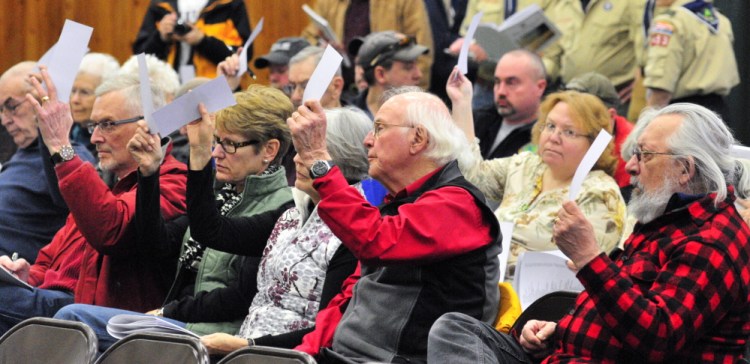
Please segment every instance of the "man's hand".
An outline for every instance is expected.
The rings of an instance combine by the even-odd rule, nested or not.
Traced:
[[[557,246],[567,257],[571,259],[577,269],[584,267],[589,262],[601,253],[601,251],[596,241],[595,235],[593,227],[583,214],[577,205],[574,201],[566,201],[559,211],[553,227],[553,239]]]
[[[190,155],[189,166],[191,170],[201,171],[211,159],[212,147],[214,139],[214,116],[209,114],[204,104],[199,104],[199,111],[202,118],[192,122],[187,125],[187,135],[190,148]]]
[[[0,256],[0,265],[15,275],[16,277],[25,282],[28,282],[29,272],[30,268],[30,264],[26,260],[22,258],[14,261],[6,255],[2,255],[4,256]]]
[[[174,31],[174,27],[177,21],[177,13],[173,12],[162,17],[162,18],[157,24],[157,29],[160,35],[160,39],[164,42],[170,42],[172,39],[172,35]]]
[[[238,76],[239,66],[239,62],[240,62],[238,54],[233,54],[218,64],[217,69],[217,75],[224,75],[229,85],[231,90],[235,90],[239,86],[240,82],[240,76]]]
[[[520,335],[519,342],[523,349],[532,357],[538,359],[548,356],[550,348],[548,339],[555,333],[556,323],[547,321],[529,320],[524,326]]]
[[[323,108],[318,100],[308,100],[302,105],[298,107],[298,111],[293,113],[291,117],[286,120],[290,128],[295,148],[303,163],[307,168],[311,167],[314,161],[319,160],[330,160],[331,158],[327,150],[326,139],[326,116]]]
[[[462,104],[466,104],[471,105],[473,94],[472,82],[461,73],[456,65],[451,73],[446,84],[446,91],[453,105]]]
[[[209,354],[212,355],[220,354],[224,355],[249,345],[248,341],[243,338],[224,333],[215,333],[201,337],[201,342],[207,349]]]
[[[69,134],[74,121],[73,120],[69,105],[58,100],[57,95],[56,88],[51,78],[48,73],[46,66],[40,66],[42,79],[46,83],[47,91],[46,92],[36,77],[30,77],[30,81],[41,101],[41,105],[32,94],[27,93],[26,98],[33,106],[36,112],[38,124],[43,141],[48,148],[51,154],[57,153],[63,145],[70,145]]]
[[[128,150],[133,158],[138,164],[141,175],[146,176],[150,176],[158,171],[164,157],[160,142],[160,137],[156,134],[149,134],[149,130],[145,120],[140,120],[135,133],[127,145]]]

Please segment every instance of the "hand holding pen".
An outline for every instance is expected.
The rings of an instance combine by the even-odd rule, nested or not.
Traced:
[[[13,253],[11,257],[9,257],[6,255],[0,256],[0,265],[13,274],[18,278],[24,282],[28,282],[29,273],[30,269],[30,265],[25,259],[21,258],[19,259],[17,253]]]

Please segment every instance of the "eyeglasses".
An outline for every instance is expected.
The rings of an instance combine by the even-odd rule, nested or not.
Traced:
[[[221,145],[222,149],[228,154],[235,154],[237,148],[239,148],[251,145],[261,143],[257,140],[253,140],[242,142],[233,142],[225,139],[225,140],[220,139],[217,135],[216,137],[215,135],[214,146],[218,144]]]
[[[298,83],[289,82],[286,87],[288,87],[288,90],[290,95],[296,91],[299,87],[300,92],[303,94],[309,81],[309,79],[302,82]]]
[[[369,63],[370,68],[377,66],[379,63],[395,54],[399,50],[405,48],[411,45],[416,44],[416,38],[411,36],[404,36],[399,39],[397,43],[390,44],[379,52]]]
[[[643,155],[669,155],[673,156],[678,154],[676,154],[667,152],[654,152],[641,150],[639,146],[634,146],[631,153],[635,156],[638,162],[641,162],[643,159]]]
[[[18,107],[19,107],[23,104],[29,100],[25,98],[21,101],[14,104],[13,103],[15,100],[9,96],[3,103],[0,107],[0,114],[12,116],[16,116]]]
[[[101,132],[108,133],[114,130],[115,126],[130,123],[136,122],[144,118],[144,116],[137,116],[132,118],[114,121],[108,120],[97,122],[92,122],[87,125],[87,129],[91,135],[95,130],[98,126]]]
[[[414,128],[414,126],[412,125],[389,124],[383,122],[377,121],[373,123],[373,129],[372,131],[375,139],[377,139],[382,131],[386,129],[387,125],[389,127],[397,127]]]
[[[576,132],[570,129],[560,129],[560,134],[562,138],[568,140],[572,140],[576,138],[583,137],[590,139],[592,138],[589,135],[576,133]],[[556,125],[552,123],[547,122],[543,126],[542,132],[545,132],[549,134],[554,135],[558,129]]]

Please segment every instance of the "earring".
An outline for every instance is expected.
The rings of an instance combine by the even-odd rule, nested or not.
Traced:
[[[262,161],[264,164],[269,164],[269,160],[265,159]]]

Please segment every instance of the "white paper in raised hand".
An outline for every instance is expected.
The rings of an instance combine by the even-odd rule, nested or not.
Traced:
[[[239,56],[239,69],[237,74],[237,78],[243,75],[247,71],[248,67],[247,55],[249,47],[253,42],[260,32],[262,31],[263,27],[264,18],[261,18],[253,30],[251,34],[245,44]]]
[[[46,51],[42,57],[38,60],[37,65],[34,70],[34,72],[38,72],[40,71],[38,67],[41,65],[49,66],[49,64],[53,54],[54,54],[55,48],[57,44],[55,44]]]
[[[182,84],[184,84],[194,79],[195,77],[195,67],[192,65],[181,65],[179,68],[179,75],[181,83]]]
[[[140,96],[143,115],[149,127],[149,132],[152,134],[158,134],[159,130],[158,125],[155,123],[152,115],[154,111],[153,108],[153,97],[151,93],[151,89],[148,68],[144,53],[137,54],[137,58],[139,69],[140,91]]]
[[[731,148],[731,155],[736,158],[750,160],[750,147],[739,145],[733,145]]]
[[[611,140],[613,136],[603,129],[602,129],[584,156],[575,173],[569,189],[569,200],[574,201],[576,198],[582,186],[584,180]]]
[[[514,222],[501,221],[499,223],[502,236],[501,242],[502,246],[502,252],[498,255],[500,272],[499,282],[503,282],[506,274],[509,255],[512,235],[514,226]]]
[[[462,74],[467,74],[468,70],[468,58],[469,48],[473,40],[475,32],[480,21],[484,13],[480,11],[480,12],[474,15],[464,39],[459,55],[458,60],[458,67]]]
[[[61,51],[56,51],[51,54],[48,66],[48,71],[53,82],[57,90],[58,99],[65,103],[69,102],[70,93],[82,59],[88,50],[88,44],[94,28],[70,20],[66,20],[60,36],[54,48]]]
[[[320,99],[323,95],[328,87],[337,70],[340,66],[343,58],[332,46],[328,45],[325,50],[321,59],[308,82],[303,95],[303,102],[312,99]]]
[[[225,77],[222,75],[198,87],[176,99],[171,103],[153,112],[153,117],[162,135],[168,135],[177,130],[184,125],[201,117],[198,109],[198,105],[203,102],[209,112],[212,113],[222,109],[236,104],[236,101],[228,84]]]

